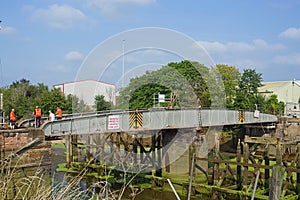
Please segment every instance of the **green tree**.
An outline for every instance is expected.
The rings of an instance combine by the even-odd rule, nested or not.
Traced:
[[[257,104],[257,98],[258,88],[261,86],[262,74],[255,71],[255,69],[245,69],[242,74],[238,86],[235,99],[234,104],[235,109],[243,109],[254,110],[255,108],[255,104]]]
[[[12,108],[15,108],[16,112],[18,118],[22,118],[23,116],[27,116],[27,117],[31,116],[32,110],[29,110],[29,108],[33,107],[33,103],[32,99],[34,99],[36,95],[34,88],[30,83],[29,81],[25,79],[21,79],[20,81],[13,82],[11,85],[6,88],[3,88],[4,109],[5,113],[9,113]]]
[[[67,101],[66,108],[69,113],[78,113],[87,112],[92,110],[92,108],[91,108],[86,105],[82,99],[79,99],[76,95],[72,95],[70,94],[68,95],[67,96]]]
[[[229,108],[234,108],[234,100],[236,96],[236,89],[238,86],[240,79],[241,74],[240,73],[238,69],[236,67],[222,64],[217,64],[215,68],[212,69],[216,72],[214,73],[220,73],[221,75],[225,91],[226,97],[226,107]]]
[[[208,84],[214,84],[209,69],[203,65],[198,63],[185,60],[178,63],[172,62],[156,71],[148,71],[142,76],[131,79],[129,85],[121,90],[118,99],[118,107],[123,109],[134,108],[148,108],[153,106],[153,95],[159,93],[169,95],[172,93],[177,95],[178,99],[178,105],[185,107],[195,107],[197,98],[200,98],[203,107],[210,107],[211,103],[211,95],[209,89]]]
[[[101,111],[110,110],[112,106],[112,104],[110,102],[106,101],[105,100],[105,96],[103,95],[96,95],[95,97],[95,101],[96,109],[97,111]]]
[[[284,111],[285,106],[284,102],[278,100],[277,95],[274,94],[270,96],[266,101],[266,106],[264,112],[269,113],[275,115],[281,115]]]
[[[59,106],[60,107],[64,110],[65,105],[67,100],[60,90],[55,88],[50,91],[44,91],[43,94],[40,99],[41,102],[40,105],[43,110],[45,114],[50,110],[53,112],[55,112],[57,107]]]

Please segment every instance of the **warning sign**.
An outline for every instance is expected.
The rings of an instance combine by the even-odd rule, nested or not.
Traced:
[[[131,130],[133,129],[137,129],[142,127],[143,125],[143,113],[139,112],[134,112],[130,113],[129,125]]]
[[[119,115],[111,115],[109,116],[108,117],[108,129],[118,129],[120,128],[119,123],[119,119],[120,119]]]

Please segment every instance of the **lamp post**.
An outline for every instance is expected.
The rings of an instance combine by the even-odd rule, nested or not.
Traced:
[[[124,88],[124,80],[125,76],[124,78],[125,70],[125,39],[123,39],[122,42],[122,52],[123,50],[122,59],[122,88]]]

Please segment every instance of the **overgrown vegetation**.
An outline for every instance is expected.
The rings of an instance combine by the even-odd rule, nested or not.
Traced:
[[[139,189],[132,186],[132,184],[135,179],[140,173],[130,173],[125,169],[121,178],[122,180],[120,188],[113,188],[110,182],[104,179],[92,181],[94,182],[87,184],[86,188],[81,188],[81,183],[86,182],[85,178],[89,168],[85,166],[79,173],[73,173],[71,174],[65,173],[64,182],[60,182],[53,179],[50,175],[49,170],[42,167],[33,168],[29,169],[19,168],[17,164],[12,164],[12,162],[2,162],[0,169],[0,199],[7,200],[60,200],[88,200],[106,199],[117,200],[123,199],[124,193],[127,188],[130,192],[130,199],[135,199],[136,196],[143,191],[143,189]],[[86,163],[87,166],[92,163]]]
[[[60,199],[69,200],[76,200],[87,199],[90,195],[90,188],[86,190],[82,190],[78,188],[78,184],[81,179],[79,176],[69,179],[68,183],[64,185],[63,183],[52,184],[50,175],[46,170],[42,168],[32,169],[30,171],[23,169],[18,168],[17,165],[13,165],[9,162],[7,163],[2,163],[0,170],[1,170],[0,177],[0,199],[8,199],[15,200],[19,199],[28,200],[62,200]]]

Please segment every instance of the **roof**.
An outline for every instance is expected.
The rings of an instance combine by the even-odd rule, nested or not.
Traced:
[[[258,91],[261,93],[271,93],[287,85],[288,84],[292,84],[293,81],[279,81],[277,82],[262,82],[262,86],[258,88]],[[294,83],[300,87],[300,81],[295,80]]]
[[[66,82],[59,84],[54,85],[54,87],[57,86],[68,84],[70,84],[82,82],[98,82],[99,83],[108,85],[116,87],[115,86],[115,84],[112,84],[100,81],[89,79],[91,80],[82,80],[72,81]]]

